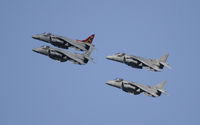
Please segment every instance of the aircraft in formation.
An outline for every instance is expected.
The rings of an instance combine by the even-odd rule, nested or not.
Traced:
[[[123,63],[134,68],[142,69],[144,67],[152,71],[156,71],[154,72],[161,71],[165,66],[170,69],[172,68],[166,63],[167,57],[168,59],[168,54],[166,54],[162,57],[159,59],[147,59],[137,56],[132,55],[128,55],[124,53],[119,53],[109,56],[105,57],[110,60],[115,61],[122,63]],[[143,93],[145,95],[153,97],[157,97],[161,95],[163,93],[167,95],[167,93],[164,89],[165,83],[166,85],[166,80],[159,84],[155,86],[147,86],[134,82],[123,80],[122,78],[119,78],[105,82],[107,84],[114,87],[119,88],[128,93],[130,93],[136,95]]]
[[[160,70],[164,68],[164,66],[165,66],[170,69],[172,68],[166,63],[167,57],[168,59],[168,54],[165,55],[159,59],[147,59],[140,57],[132,55],[128,55],[124,53],[119,53],[109,56],[105,57],[110,60],[115,61],[122,63],[123,63],[134,68],[143,69],[141,68],[145,67],[150,70],[153,71],[162,71]]]
[[[122,78],[116,78],[118,79],[111,80],[106,82],[106,84],[107,84],[114,87],[121,89],[126,92],[132,94],[137,95],[143,93],[143,94],[148,96],[155,97],[161,96],[162,92],[163,93],[167,95],[167,93],[164,89],[165,83],[166,85],[166,80],[159,84],[155,86],[146,86],[135,82],[123,80]]]
[[[47,56],[50,58],[60,62],[64,62],[69,61],[73,62],[75,64],[84,65],[88,63],[88,61],[92,61],[93,63],[93,58],[90,57],[91,54],[94,48],[94,45],[92,44],[95,34],[93,34],[86,39],[84,40],[73,40],[69,38],[61,36],[50,34],[52,33],[43,33],[41,34],[33,35],[32,38],[46,42],[51,44],[62,49],[55,48],[51,48],[50,46],[42,46],[38,48],[34,48],[33,51],[40,54]],[[164,67],[165,66],[170,69],[172,68],[166,63],[167,57],[168,59],[168,54],[165,55],[159,59],[146,59],[141,57],[130,55],[128,55],[124,53],[118,53],[113,55],[105,57],[108,59],[122,63],[123,63],[134,68],[138,68],[141,69],[144,67],[152,71],[161,71]],[[163,93],[167,95],[167,93],[164,89],[164,87],[166,83],[166,80],[161,83],[155,86],[147,86],[134,82],[124,80],[120,78],[116,78],[118,79],[107,81],[106,84],[107,84],[114,87],[119,88],[128,93],[132,94],[137,95],[142,93],[148,96],[154,97],[158,97],[159,96]],[[80,51],[84,51],[84,53],[72,53],[68,51],[64,51],[63,49],[69,49],[68,48],[70,47],[75,48],[75,49]]]
[[[73,53],[59,49],[55,48],[52,48],[48,46],[42,46],[38,48],[34,48],[33,51],[46,56],[50,57],[50,58],[60,62],[66,62],[68,60],[74,63],[75,64],[83,65],[87,64],[89,60],[92,61],[93,61],[93,57],[92,59],[90,56],[93,50],[92,46],[89,50],[82,54],[77,53]]]
[[[95,34],[93,34],[86,39],[84,40],[74,40],[66,37],[55,35],[51,33],[47,32],[44,33],[31,36],[33,37],[31,38],[35,39],[49,43],[55,46],[60,48],[67,49],[70,47],[75,48],[77,50],[84,51],[88,51],[91,46],[94,47],[94,44],[93,46],[92,42],[95,36]]]
[[[61,50],[63,49],[52,48],[49,46],[42,46],[38,48],[34,48],[33,51],[46,56],[59,62],[65,62],[69,60],[75,64],[84,65],[88,63],[88,61],[92,61],[93,63],[93,58],[90,57],[91,54],[94,48],[94,45],[92,44],[95,34],[92,34],[91,36],[84,40],[73,40],[69,38],[64,37],[51,34],[52,33],[45,32],[45,33],[34,35],[33,34],[32,38],[49,43],[57,47],[65,49],[68,49],[68,47],[71,47],[81,51],[85,51],[85,52],[81,54],[77,53],[72,53],[67,51]]]

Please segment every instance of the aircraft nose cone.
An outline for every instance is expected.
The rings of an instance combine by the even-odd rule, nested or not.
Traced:
[[[36,35],[33,35],[32,37],[33,39],[37,39],[40,38]]]
[[[113,59],[112,56],[106,56],[106,59],[112,60]]]
[[[107,81],[106,84],[111,85],[113,84],[113,81]]]
[[[31,50],[35,52],[38,53],[40,52],[38,48],[35,48]]]

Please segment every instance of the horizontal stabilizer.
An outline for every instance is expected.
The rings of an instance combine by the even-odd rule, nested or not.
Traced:
[[[158,89],[159,91],[168,96],[169,95],[166,91],[162,89]]]
[[[85,58],[94,63],[96,63],[92,60],[95,60],[93,58],[86,56]]]
[[[91,47],[89,50],[84,53],[84,57],[90,61],[94,63],[96,63],[92,60],[94,59],[90,57],[91,54],[94,48],[95,47]]]
[[[165,66],[169,69],[173,69],[165,62],[161,62],[159,63]]]
[[[85,55],[89,57],[94,49],[94,46],[92,46],[89,50],[85,52]]]
[[[164,82],[158,84],[158,85],[155,86],[157,89],[159,91],[166,95],[168,95],[166,91],[164,89],[165,83],[166,85],[166,80],[162,81]]]
[[[92,44],[86,43],[85,44],[91,47],[95,48],[96,47]]]

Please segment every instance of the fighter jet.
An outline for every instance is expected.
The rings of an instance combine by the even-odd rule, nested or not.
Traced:
[[[172,68],[166,63],[167,57],[168,59],[168,54],[165,55],[159,59],[146,59],[141,57],[130,55],[128,55],[124,53],[118,53],[110,56],[105,57],[107,58],[107,59],[115,61],[122,63],[123,63],[134,68],[143,69],[141,68],[145,67],[150,70],[153,71],[161,71],[161,68],[162,70],[164,66],[165,66],[170,69]]]
[[[46,42],[51,44],[55,46],[60,48],[67,49],[70,47],[75,48],[77,50],[84,51],[88,51],[91,45],[93,48],[94,46],[92,43],[92,42],[94,38],[95,34],[93,34],[86,39],[84,40],[72,40],[72,39],[61,36],[56,35],[46,32],[45,33],[34,35],[33,34],[32,38]]]
[[[74,63],[75,64],[83,65],[88,63],[89,59],[91,61],[93,61],[93,57],[92,59],[90,56],[93,50],[92,46],[89,50],[82,54],[77,53],[73,53],[59,49],[55,48],[52,48],[48,46],[42,46],[38,48],[34,48],[33,51],[44,55],[50,57],[50,58],[60,62],[64,62],[68,60]]]
[[[128,93],[132,94],[137,95],[141,93],[143,93],[143,94],[148,96],[155,97],[161,96],[162,92],[163,93],[167,95],[167,93],[164,89],[164,87],[166,83],[166,81],[164,81],[161,83],[155,86],[147,86],[134,82],[126,81],[121,78],[119,78],[109,81],[107,81],[106,84],[107,84],[114,87],[119,88]]]

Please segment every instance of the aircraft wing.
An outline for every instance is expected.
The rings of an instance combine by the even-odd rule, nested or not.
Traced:
[[[82,50],[87,50],[80,44],[84,44],[80,42],[78,42],[75,40],[68,38],[60,36],[54,36],[52,37],[66,42],[72,45],[73,46],[78,48]]]
[[[74,57],[76,56],[72,53],[69,53],[69,52],[58,49],[55,49],[55,51],[61,54],[66,56],[72,60],[73,60],[74,63],[76,63],[76,62],[80,64],[84,63],[83,62],[81,59]]]
[[[156,66],[151,63],[150,60],[139,57],[135,56],[129,56],[135,60],[139,60],[138,61],[143,63],[144,64],[157,71],[160,71],[160,69]]]
[[[129,83],[130,85],[138,88],[139,88],[145,92],[152,95],[156,97],[157,95],[148,88],[146,86],[133,82]]]
[[[83,43],[89,46],[94,48],[95,46],[93,44],[87,43]]]

